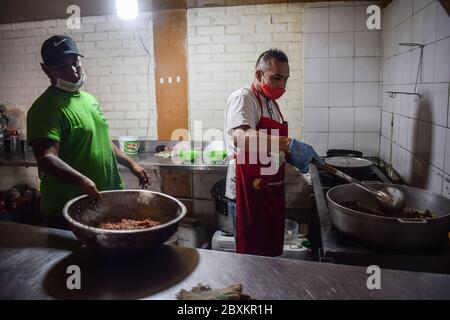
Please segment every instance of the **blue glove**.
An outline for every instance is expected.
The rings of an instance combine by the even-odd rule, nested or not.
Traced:
[[[309,165],[313,159],[317,160],[320,164],[324,165],[324,162],[318,155],[314,150],[313,147],[297,139],[293,139],[289,146],[289,150],[291,157],[291,161],[294,166],[303,174],[309,172]]]

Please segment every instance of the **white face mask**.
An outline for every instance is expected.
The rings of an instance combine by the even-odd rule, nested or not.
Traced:
[[[75,83],[71,82],[58,78],[57,79],[55,87],[68,92],[75,92],[79,90],[86,81],[87,78],[84,72],[83,72],[80,79]]]

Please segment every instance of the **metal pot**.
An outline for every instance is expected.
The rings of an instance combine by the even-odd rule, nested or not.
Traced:
[[[339,149],[328,149],[326,153],[327,157],[345,156],[350,157],[357,157],[361,158],[363,155],[364,154],[360,151],[355,150]]]
[[[374,163],[371,161],[363,158],[348,156],[336,156],[334,157],[326,158],[325,160],[326,164],[330,165],[349,175],[354,176],[364,176],[368,168]]]
[[[402,191],[406,198],[406,208],[413,208],[421,211],[430,210],[435,216],[434,218],[420,219],[402,219],[372,215],[347,208],[339,204],[348,201],[357,201],[363,206],[369,209],[376,209],[376,201],[373,196],[353,184],[347,184],[336,186],[328,191],[327,196],[332,223],[337,230],[365,244],[394,249],[415,249],[427,247],[448,240],[448,233],[450,229],[450,200],[428,191],[408,186],[377,183],[369,183],[369,185],[377,189],[389,186],[394,186]]]
[[[215,204],[216,220],[218,227],[218,229],[230,235],[234,235],[234,224],[232,215],[228,211],[228,200],[225,196],[226,188],[226,179],[221,179],[212,187],[211,191],[211,195],[215,200]]]
[[[373,163],[372,161],[365,159],[357,157],[342,156],[339,156],[335,157],[325,158],[326,165],[327,164],[337,168],[344,168],[351,169],[362,168],[366,168],[372,165]]]
[[[162,244],[175,234],[180,221],[186,214],[186,207],[177,199],[162,193],[144,190],[116,190],[100,192],[103,197],[94,204],[91,197],[85,195],[70,200],[63,209],[64,216],[77,238],[87,246],[111,249],[123,248],[128,249],[150,247]],[[108,217],[143,219],[149,219],[161,222],[159,226],[135,230],[109,230],[91,227]]]

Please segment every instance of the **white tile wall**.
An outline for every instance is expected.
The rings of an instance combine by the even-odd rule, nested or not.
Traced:
[[[322,32],[329,32],[330,13],[330,9],[327,7],[323,8],[309,8],[305,12],[305,18],[304,29],[305,33]]]
[[[381,127],[382,125],[381,131],[381,135],[385,137],[386,138],[390,139],[392,130],[391,122],[392,120],[392,113],[383,111],[382,114]]]
[[[350,132],[354,131],[355,115],[355,110],[352,106],[352,108],[331,108],[329,116],[329,128],[331,132]]]
[[[385,161],[389,161],[389,163],[391,158],[391,154],[390,150],[391,144],[390,140],[386,139],[385,137],[381,136],[380,143],[380,157],[383,159],[388,159]]]
[[[436,21],[437,1],[435,0],[432,3],[423,9],[423,43],[421,44],[429,44],[436,41]]]
[[[443,185],[442,195],[449,199],[450,199],[450,175],[446,174],[444,174]]]
[[[355,37],[354,32],[342,32],[338,33],[329,33],[329,46],[330,44],[329,55],[331,57],[353,57],[354,55]]]
[[[346,6],[342,7],[330,7],[330,32],[340,32],[355,31],[355,11],[353,6]]]
[[[423,54],[423,59],[422,78],[422,82],[425,83],[433,83],[434,81],[434,76],[435,54],[435,43],[432,43],[424,47]]]
[[[375,57],[359,57],[355,59],[355,81],[379,81],[379,59]]]
[[[432,145],[431,136],[431,124],[426,122],[420,121],[419,125],[417,150],[416,151],[418,156],[424,160],[429,162],[431,155],[431,143]]]
[[[434,1],[432,0],[413,0],[413,13],[415,14],[420,10],[427,6],[428,5]]]
[[[353,58],[330,58],[329,63],[329,82],[353,82],[354,70],[354,63]]]
[[[329,105],[332,107],[346,107],[353,106],[353,95],[354,83],[329,83]]]
[[[445,9],[440,2],[436,2],[437,12],[437,17],[436,21],[437,25],[436,34],[436,40],[440,40],[446,38],[450,36],[450,20],[447,13]]]
[[[380,133],[380,123],[381,119],[380,115],[381,111],[379,107],[362,107],[364,108],[357,107],[355,110],[355,131],[360,132],[371,132]]]
[[[367,31],[363,32],[355,32],[355,56],[363,56],[368,57],[372,56],[379,57],[381,49],[381,37],[380,32]]]
[[[447,160],[450,149],[448,129],[450,118],[449,114],[450,44],[450,19],[438,0],[412,0],[412,13],[409,12],[409,3],[405,0],[395,0],[383,11],[385,15],[391,16],[391,20],[383,22],[383,49],[393,47],[395,51],[384,54],[383,67],[383,90],[403,90],[413,92],[419,61],[420,49],[399,48],[398,42],[410,39],[414,41],[425,45],[424,49],[423,64],[419,79],[418,91],[423,97],[419,100],[412,96],[397,96],[394,100],[383,96],[382,133],[381,147],[380,154],[381,158],[390,163],[407,182],[443,195],[448,196],[448,183],[445,179],[444,172],[450,171],[450,160]],[[394,112],[392,158],[388,151],[391,138],[389,135],[391,131],[390,126],[391,112]],[[422,169],[418,170],[419,165]]]
[[[328,149],[328,133],[326,132],[305,132],[304,137],[304,141],[309,144],[313,146],[314,146],[315,151],[320,155],[318,156],[325,156]]]
[[[311,21],[305,18],[305,54],[309,55],[305,60],[305,107],[328,107],[328,135],[315,128],[317,114],[310,112],[305,113],[305,128],[310,120],[315,124],[308,127],[307,136],[322,148],[359,148],[371,155],[378,155],[379,151],[381,126],[380,78],[381,32],[368,30],[366,24],[367,16],[366,9],[370,2],[323,2],[318,9],[317,3],[307,5],[305,11],[305,17],[311,17],[320,13],[322,18],[329,20],[329,31],[326,25]],[[330,52],[328,58],[319,50],[326,42],[324,35],[326,32],[329,37],[328,47]],[[325,111],[321,110],[322,117],[326,115]],[[323,97],[316,97],[323,91]],[[326,129],[321,125],[321,130]]]
[[[379,155],[379,150],[380,136],[379,132],[356,132],[354,138],[354,147],[356,150],[360,150],[362,152],[367,156],[373,156],[375,157]]]
[[[328,112],[329,112],[328,108],[305,108],[304,114],[306,119],[309,119],[305,123],[304,128],[305,132],[328,132],[328,120],[329,116]]]
[[[310,107],[328,107],[328,83],[304,83],[304,102],[305,108]]]
[[[446,136],[445,159],[445,164],[444,171],[448,174],[450,174],[450,130],[448,127],[446,131]]]
[[[445,152],[445,148],[446,142],[445,144],[446,134],[446,128],[436,125],[432,125],[431,132],[431,150],[430,163],[442,171],[444,168]]]
[[[328,59],[324,58],[305,58],[304,65],[304,75],[305,83],[314,82],[328,82]]]
[[[379,106],[379,82],[359,82],[354,84],[354,106],[368,106],[370,107]]]
[[[431,191],[438,194],[442,194],[442,189],[443,185],[444,175],[442,171],[430,165],[428,169],[426,188]]]
[[[329,135],[328,139],[329,143],[329,148],[332,149],[353,149],[354,147],[354,133],[350,132],[346,133],[334,132],[330,132]]]
[[[434,64],[435,62],[434,69],[434,82],[450,82],[450,72],[449,74],[450,66],[450,37],[448,37],[442,40],[441,40],[436,43],[436,50]]]
[[[329,38],[328,33],[312,33],[310,34],[305,34],[304,40],[305,42],[305,55],[303,55],[307,58],[312,57],[328,57],[329,47]]]

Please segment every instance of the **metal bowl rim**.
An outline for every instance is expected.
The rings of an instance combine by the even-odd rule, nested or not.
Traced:
[[[79,196],[68,201],[63,208],[63,213],[64,217],[69,223],[74,225],[79,228],[89,231],[99,233],[122,234],[129,234],[142,233],[146,232],[160,229],[165,228],[170,225],[177,223],[186,215],[187,211],[186,207],[182,202],[175,198],[169,195],[159,192],[147,190],[133,189],[129,189],[125,190],[111,190],[98,192],[101,194],[109,193],[126,192],[140,192],[156,194],[170,199],[174,201],[181,207],[182,211],[180,215],[176,218],[164,224],[148,228],[141,229],[123,230],[113,230],[107,229],[97,228],[83,224],[75,220],[70,216],[68,212],[68,208],[74,203],[80,199],[90,197],[86,195]]]
[[[360,215],[362,215],[374,220],[397,221],[397,223],[399,219],[407,221],[422,220],[430,221],[434,221],[439,220],[446,217],[450,215],[450,212],[442,216],[431,218],[418,219],[404,218],[399,218],[382,216],[374,215],[359,211],[354,210],[341,205],[329,197],[329,193],[333,190],[338,189],[339,187],[343,188],[342,186],[350,185],[352,183],[348,183],[340,185],[331,188],[327,191],[326,198],[330,201],[331,205],[338,207],[339,209],[343,209],[344,212]],[[439,195],[427,190],[409,186],[405,186],[393,184],[381,183],[371,183],[377,186],[383,185],[383,187],[387,187],[391,186],[396,187],[400,186],[403,187],[408,187],[409,189],[413,189],[432,194],[432,195],[441,197],[445,199],[445,197]]]

